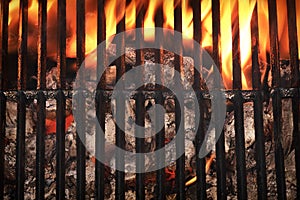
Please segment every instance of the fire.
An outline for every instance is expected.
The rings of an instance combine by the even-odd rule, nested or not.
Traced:
[[[242,89],[251,89],[251,50],[251,35],[250,24],[253,10],[257,2],[258,15],[260,59],[266,62],[266,55],[270,48],[269,42],[268,4],[267,0],[258,1],[254,0],[220,0],[220,9],[221,13],[220,20],[220,49],[222,69],[222,76],[227,89],[232,88],[232,41],[233,35],[231,25],[235,20],[239,20],[240,46],[240,50],[242,73]],[[124,0],[109,0],[105,2],[106,28],[106,34],[107,38],[116,34],[116,26],[125,15],[126,30],[135,28],[136,13],[140,11],[142,7],[145,9],[144,28],[151,28],[155,27],[155,17],[159,8],[163,8],[163,28],[174,29],[174,8],[181,3],[182,11],[182,21],[183,37],[189,39],[193,39],[193,14],[191,0],[154,0],[133,0],[126,4]],[[97,11],[96,0],[90,0],[86,2],[86,55],[96,49],[97,43]],[[280,55],[282,59],[289,59],[289,54],[287,20],[287,9],[285,0],[277,0],[278,30],[278,35],[280,43]],[[57,0],[48,0],[48,4],[47,8],[48,14],[48,57],[56,57],[57,42],[56,41],[57,21],[56,17],[57,13]],[[67,57],[76,57],[76,4],[67,0]],[[202,29],[202,46],[206,48],[212,47],[212,21],[211,0],[201,0],[201,15]],[[9,6],[9,31],[13,33],[18,25],[19,11],[19,0],[11,0]],[[37,28],[38,22],[38,0],[29,0],[28,9],[28,18],[29,26]],[[144,33],[145,41],[153,41],[155,34],[148,31]],[[37,45],[34,39],[36,35],[29,33],[29,39],[28,46]],[[16,50],[17,45],[12,42],[13,38],[10,37],[9,52]],[[298,34],[300,32],[300,11],[297,15]],[[238,13],[234,13],[233,7],[238,3]],[[300,3],[296,0],[296,7],[300,9]],[[297,38],[300,40],[300,33]]]

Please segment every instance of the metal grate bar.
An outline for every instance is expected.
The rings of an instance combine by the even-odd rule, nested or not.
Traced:
[[[38,41],[38,72],[37,89],[45,89],[46,87],[46,69],[47,49],[47,1],[39,1],[39,5],[38,10],[39,8],[38,17],[39,30]]]
[[[66,101],[65,96],[62,90],[58,90],[56,98],[56,150],[56,199],[62,200],[65,199],[65,115]]]
[[[226,199],[226,178],[225,159],[224,132],[223,130],[216,145],[216,154],[217,176],[217,195],[218,199]],[[220,62],[219,47],[220,39],[219,41],[220,35],[220,1],[218,0],[212,0],[212,21],[213,53],[213,58],[215,63],[218,68],[220,73],[222,72],[222,68]],[[215,83],[217,88],[218,88],[220,83]],[[219,116],[218,115],[217,112],[215,117]],[[222,131],[217,129],[216,129],[216,131]]]
[[[199,106],[199,126],[196,133],[195,143],[196,149],[196,169],[197,183],[196,181],[197,187],[197,199],[206,199],[207,196],[206,191],[206,178],[205,167],[206,163],[205,158],[199,158],[198,154],[199,152],[205,136],[204,125],[204,109],[203,111],[204,106],[202,93],[197,93],[197,102]],[[201,10],[201,0],[194,0],[193,3],[193,38],[199,45],[201,44],[202,36]],[[196,45],[194,48],[194,64],[201,72],[202,68],[202,49],[197,48],[200,46]],[[194,81],[193,88],[196,90],[200,89],[200,79],[201,77],[200,72],[194,69]]]
[[[6,98],[3,92],[2,91],[5,87],[5,82],[4,84],[3,78],[5,74],[4,69],[7,64],[8,42],[8,21],[9,1],[5,0],[0,2],[0,43],[1,47],[0,54],[0,160],[4,160],[5,142],[5,135],[6,113]],[[4,162],[0,162],[0,199],[3,199],[4,195]]]
[[[46,115],[45,104],[46,99],[44,93],[41,91],[39,91],[37,99],[38,101],[38,122],[37,127],[36,150],[36,170],[37,174],[36,189],[36,199],[44,199],[45,193],[45,151],[45,119]],[[37,89],[40,90],[44,90],[46,87],[46,60],[47,52],[46,54],[47,48],[47,1],[39,1],[39,12],[38,16],[39,24],[38,49],[38,78]]]
[[[156,154],[156,159],[158,167],[161,168],[162,169],[157,170],[156,177],[156,183],[157,187],[156,196],[157,199],[162,200],[166,199],[165,194],[166,196],[166,190],[165,185],[166,179],[165,168],[160,167],[164,167],[159,165],[163,159],[164,162],[165,158],[165,155],[160,154]],[[156,135],[156,150],[163,148],[165,145],[165,130],[163,127]],[[155,27],[159,27],[162,28],[163,26],[163,10],[161,6],[157,9],[157,10],[155,18]],[[155,50],[155,63],[159,64],[163,63],[163,51],[161,48]],[[157,91],[155,94],[156,96],[155,98],[156,104],[164,105],[164,99],[163,95],[161,91]],[[160,70],[156,70],[156,72],[155,76],[156,80],[160,80],[162,84],[164,83],[163,78],[163,72],[161,68]],[[157,42],[157,46],[161,46],[162,42],[160,37],[158,37],[159,34],[163,34],[158,32],[158,30],[155,30],[155,41]],[[160,124],[159,118],[156,113],[156,124]],[[163,87],[156,85],[156,89],[160,90]]]
[[[3,92],[0,92],[0,159],[3,160],[4,160],[5,142],[5,134],[6,116],[6,98]],[[3,199],[4,193],[4,162],[0,162],[0,199],[4,200]]]
[[[36,150],[36,169],[37,173],[36,182],[36,199],[44,199],[45,197],[45,145],[45,128],[46,108],[45,110],[46,104],[46,100],[44,92],[39,90],[37,98],[38,103],[37,108],[38,111],[37,116],[37,122],[38,120],[37,127]]]
[[[202,26],[201,19],[201,2],[200,0],[197,0],[193,1],[193,39],[199,44],[201,44],[202,36],[202,29],[201,24]],[[195,66],[199,67],[200,69],[201,65],[200,60],[202,60],[202,56],[201,49],[198,49],[198,46],[194,47],[195,56],[194,59]],[[199,89],[200,85],[200,79],[201,77],[198,71],[196,70],[194,70],[194,89]]]
[[[163,127],[156,135],[155,142],[156,140],[156,160],[157,166],[159,169],[156,174],[156,199],[160,200],[164,200],[167,198],[165,197],[166,191],[165,185],[166,179],[165,169],[163,166],[159,166],[165,161],[165,149],[163,148],[165,145],[165,127]],[[164,99],[163,95],[161,91],[156,91],[155,94],[155,100],[156,104],[164,106]],[[160,118],[159,118],[157,112],[156,115],[155,124],[160,124],[161,122]],[[161,154],[159,153],[158,152],[159,148],[161,150]]]
[[[57,11],[57,20],[58,24],[57,35],[58,40],[57,59],[57,66],[59,75],[58,78],[59,79],[58,82],[59,88],[65,88],[66,84],[66,0],[58,0]]]
[[[145,153],[144,142],[144,134],[143,130],[136,130],[136,135],[141,138],[136,138],[136,153],[140,153],[142,154],[137,154],[136,159],[136,169],[139,171],[143,172],[145,169],[145,158],[143,153]],[[144,127],[145,123],[145,109],[144,105],[145,103],[145,99],[144,95],[141,90],[137,93],[136,102],[136,113],[138,113],[136,116],[136,125],[141,126],[139,127]],[[142,200],[145,199],[145,190],[144,177],[144,173],[137,173],[136,176],[136,199]]]
[[[20,11],[19,25],[19,29],[18,48],[18,82],[17,86],[18,90],[22,90],[26,89],[27,71],[27,45],[28,25],[28,0],[20,0],[20,8],[19,13]]]
[[[136,120],[136,124],[142,127],[144,127],[145,123],[145,99],[144,95],[141,90],[137,93],[136,104],[136,114],[137,112]],[[145,174],[143,173],[137,173],[136,176],[136,199],[140,199],[141,200],[145,199],[145,182],[144,184]],[[144,142],[144,134],[141,129],[140,131],[136,130],[136,134],[141,138],[136,138],[136,152],[139,153],[145,153]],[[142,5],[142,7],[140,11],[135,13],[137,17],[136,20],[136,28],[142,28],[143,26],[144,10],[144,5]],[[140,171],[144,171],[145,167],[145,158],[143,154],[139,155],[141,156],[136,156],[136,169]],[[142,49],[136,51],[136,66],[143,65],[144,63],[144,54]],[[136,41],[139,47],[142,48],[142,44],[144,41],[143,33],[140,31],[136,31]],[[143,79],[144,75],[141,75],[141,79]],[[143,83],[143,80],[140,81]],[[142,90],[143,86],[141,89]],[[142,138],[140,137],[143,136]]]
[[[80,106],[79,109],[80,109],[79,114],[83,117],[79,117],[78,121],[79,127],[78,125],[78,130],[76,136],[76,146],[77,154],[76,158],[77,163],[76,170],[77,175],[76,184],[76,196],[78,200],[81,199],[81,200],[85,199],[85,190],[86,174],[85,170],[86,162],[85,157],[86,159],[85,140],[85,134],[80,136],[78,135],[85,133],[86,122],[85,121],[86,117],[85,106]],[[76,3],[76,40],[77,68],[79,69],[80,67],[84,68],[85,67],[83,62],[85,57],[85,0],[77,0]],[[84,71],[83,69],[79,75],[80,77],[80,87],[85,88],[84,76],[85,77]],[[86,103],[84,95],[84,91],[79,91],[78,95],[80,95],[80,101],[81,101],[79,105],[86,105]]]
[[[105,149],[104,144],[105,146],[105,136],[100,132],[99,127],[105,134],[105,119],[104,100],[103,91],[97,90],[96,99],[96,113],[100,127],[96,125],[96,155],[95,184],[96,192],[95,190],[96,195],[95,196],[97,200],[104,200],[105,196],[104,195],[104,185],[105,175],[104,173],[105,165],[97,159],[99,156],[104,155]],[[97,6],[97,42],[98,44],[106,40],[106,19],[104,7],[104,0],[99,0]],[[99,76],[101,69],[101,65],[106,66],[106,59],[105,52],[106,44],[103,49],[97,48],[97,76]],[[105,77],[97,77],[97,80],[103,79],[100,82],[100,86],[103,90],[105,86]]]
[[[256,169],[257,175],[257,193],[258,199],[267,199],[267,188],[266,169],[265,146],[265,141],[263,123],[263,106],[262,95],[260,91],[261,87],[261,82],[260,84],[261,76],[259,65],[259,61],[258,57],[259,47],[258,40],[259,42],[258,21],[257,2],[252,15],[251,24],[252,48],[252,85],[254,90],[258,90],[255,97],[254,102],[254,121],[256,144],[255,142],[256,155],[257,171]]]
[[[300,81],[299,83],[300,77],[299,70],[298,47],[297,30],[296,17],[295,0],[287,0],[288,18],[288,22],[289,44],[290,58],[292,70],[292,87],[294,87],[299,88]],[[299,104],[299,91],[298,91],[292,101],[293,119],[293,127],[295,154],[296,171],[297,189],[297,199],[299,199],[300,197],[300,158],[299,160],[300,154],[300,141],[299,118],[299,113],[300,109]]]
[[[175,101],[175,113],[176,135],[176,157],[178,158],[176,161],[176,177],[177,199],[185,199],[185,154],[184,152],[181,156],[179,152],[185,149],[184,128],[184,114],[183,109],[180,104],[182,102],[183,98],[182,94],[177,94],[177,101]],[[175,6],[174,15],[174,30],[182,33],[182,1],[179,1],[178,5],[176,7],[176,2],[174,2],[174,8]],[[178,44],[178,48],[180,53],[179,55],[175,54],[174,60],[175,70],[181,74],[182,74],[183,68],[182,46],[183,46],[182,36],[181,35],[180,41],[176,41]],[[182,85],[181,80],[176,80],[179,81],[174,83],[177,85]]]
[[[245,149],[244,121],[243,101],[241,93],[238,91],[242,89],[241,68],[240,50],[240,46],[239,13],[239,6],[238,1],[235,1],[233,7],[231,19],[232,19],[232,49],[233,71],[233,89],[237,91],[233,102],[234,104],[234,114],[235,122],[234,124],[235,128],[236,148],[235,146],[236,159],[237,179],[238,199],[247,199],[247,191],[246,172]]]
[[[8,44],[8,18],[9,4],[9,0],[4,0],[0,2],[0,34],[0,43],[1,47],[0,54],[0,87],[1,91],[4,87],[5,89],[4,75],[5,75],[4,71],[5,67],[7,64]]]
[[[205,137],[204,122],[204,102],[203,98],[202,93],[197,93],[197,100],[199,101],[194,104],[198,103],[199,107],[199,126],[196,135],[196,165],[197,185],[197,199],[205,199],[207,198],[206,189],[206,163],[205,158],[199,158],[198,152],[199,154],[201,146],[202,145]]]
[[[122,131],[122,127],[125,127],[125,98],[122,94],[118,94],[116,100],[116,120],[119,124],[116,124],[116,145],[121,149],[125,149],[125,134],[123,129]],[[125,165],[124,158],[124,153],[119,150],[116,150],[116,164],[117,168],[124,170],[116,170],[116,187],[115,189],[116,199],[119,200],[125,199],[125,174],[124,169]],[[125,73],[125,54],[124,56],[125,50],[125,39],[123,34],[120,40],[121,41],[117,41],[117,55],[122,55],[117,60],[117,70],[116,74],[117,80],[115,81],[119,81]],[[117,25],[117,33],[121,33],[121,32],[125,31],[125,14]],[[122,2],[120,5],[120,9],[125,9],[126,2]],[[122,89],[125,87],[124,84]]]
[[[281,84],[280,81],[279,50],[278,32],[277,15],[277,6],[275,1],[268,0],[269,14],[270,48],[270,63],[272,71],[272,84],[275,89],[273,99],[273,111],[274,121],[274,130],[275,152],[276,176],[277,187],[278,199],[286,199],[286,190],[285,175],[284,160],[284,156],[281,138],[282,136],[281,128],[282,108],[282,104],[281,99],[278,88]]]
[[[16,159],[16,177],[17,181],[16,190],[16,199],[20,200],[24,199],[24,191],[25,171],[25,167],[24,169],[25,161],[25,141],[26,111],[26,98],[25,94],[21,91],[19,91],[18,94],[17,115],[17,139],[16,154],[17,152]]]
[[[105,196],[104,195],[104,186],[105,176],[104,171],[105,173],[105,167],[104,163],[99,160],[100,156],[105,155],[105,135],[101,134],[100,130],[96,130],[96,173],[95,180],[96,188],[96,199],[99,200],[104,200]],[[98,121],[103,132],[104,134],[105,128],[105,119],[104,100],[104,96],[103,91],[97,91],[96,98],[96,113]],[[97,125],[97,129],[99,128]]]
[[[155,27],[163,28],[163,11],[162,6],[158,7],[158,8],[156,12],[155,19]],[[163,62],[163,50],[162,48],[155,50],[155,63],[160,64],[164,63]],[[158,30],[155,30],[155,41],[157,42],[156,46],[160,46],[161,48],[162,41],[161,42],[162,38],[158,36],[164,34]],[[163,71],[161,70],[156,70],[156,72],[155,76],[156,80],[161,80],[162,85],[163,83]],[[157,85],[157,89],[161,89],[161,87]]]

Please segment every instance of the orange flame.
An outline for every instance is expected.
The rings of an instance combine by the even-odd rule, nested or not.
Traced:
[[[232,34],[231,25],[233,20],[239,19],[241,67],[242,67],[242,85],[243,89],[251,89],[251,74],[248,69],[251,64],[251,38],[250,23],[254,7],[257,2],[258,10],[259,44],[260,52],[260,59],[266,62],[266,54],[269,50],[269,39],[268,6],[267,0],[258,1],[254,0],[220,0],[220,9],[221,13],[220,20],[220,28],[221,32],[220,37],[220,50],[222,62],[222,76],[225,82],[225,87],[229,90],[232,86]],[[155,25],[155,17],[158,8],[163,8],[164,17],[163,22],[163,27],[171,29],[174,29],[174,8],[181,3],[182,11],[182,20],[183,37],[189,39],[193,39],[193,14],[190,0],[158,0],[154,1],[150,0],[133,0],[126,5],[125,1],[121,0],[109,0],[105,2],[106,28],[106,32],[107,38],[115,34],[117,24],[125,14],[126,30],[135,28],[136,13],[144,6],[145,10],[144,25],[145,28],[153,28]],[[86,53],[88,54],[97,47],[97,11],[96,0],[91,0],[86,2]],[[285,0],[277,0],[278,30],[278,35],[280,43],[280,52],[281,58],[288,58],[289,54],[287,20],[287,9]],[[67,0],[67,57],[76,57],[76,4]],[[211,0],[201,0],[201,7],[202,37],[202,47],[208,47],[212,46],[212,21]],[[56,17],[57,5],[57,0],[49,0],[47,9],[48,11],[48,56],[55,57],[57,45],[56,39],[57,21]],[[19,7],[19,0],[11,0],[9,6],[9,31],[14,32],[15,28],[11,28],[18,25]],[[29,13],[28,18],[29,26],[37,27],[38,21],[38,0],[30,0],[28,11]],[[148,31],[144,33],[145,41],[152,41],[155,34]],[[10,51],[16,49],[18,45],[14,45],[10,36],[9,47]],[[300,12],[297,12],[297,21],[298,33],[300,32]],[[231,9],[238,1],[238,15]],[[300,2],[296,1],[297,11],[300,10]],[[28,41],[28,45],[37,45],[34,39],[32,43]],[[297,38],[300,40],[300,33]]]

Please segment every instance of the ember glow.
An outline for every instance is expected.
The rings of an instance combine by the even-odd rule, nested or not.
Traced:
[[[253,10],[256,4],[256,0],[220,0],[221,23],[220,47],[222,70],[222,76],[224,80],[225,88],[232,89],[232,39],[233,37],[231,25],[233,21],[239,19],[240,46],[240,50],[242,70],[242,83],[243,89],[251,89],[251,54],[251,37],[250,24]],[[106,26],[106,34],[108,38],[116,33],[116,26],[125,14],[126,28],[127,30],[135,28],[136,13],[145,8],[144,27],[149,28],[155,27],[154,19],[157,12],[158,8],[162,8],[164,13],[163,26],[165,28],[174,29],[174,8],[181,3],[182,10],[183,30],[184,38],[189,39],[193,39],[193,22],[192,1],[186,0],[158,0],[154,1],[150,0],[133,0],[125,5],[126,1],[120,0],[108,0],[105,4]],[[262,62],[266,62],[266,55],[270,48],[269,42],[268,4],[267,0],[257,0],[258,16],[260,58]],[[86,53],[88,54],[96,48],[97,44],[97,0],[90,0],[86,2]],[[280,43],[280,57],[288,59],[289,55],[286,0],[277,0],[278,30],[278,35]],[[67,0],[67,57],[76,57],[76,3]],[[48,4],[47,8],[48,12],[48,57],[56,57],[57,41],[56,43],[57,18],[57,0],[48,0]],[[207,48],[212,47],[212,21],[211,0],[201,0],[201,15],[202,29],[202,47]],[[11,0],[9,6],[9,31],[14,33],[14,27],[18,27],[19,15],[19,0]],[[29,28],[32,27],[37,29],[38,21],[38,0],[29,0],[28,16]],[[29,32],[28,45],[32,48],[31,46],[36,45],[36,32]],[[18,46],[12,42],[12,34],[10,34],[9,51],[15,51]],[[146,41],[153,41],[154,37],[154,33],[146,32],[144,34]],[[300,15],[297,11],[297,20],[298,34],[300,31]],[[234,13],[233,8],[238,3],[238,13]],[[300,11],[300,2],[296,1],[297,9],[295,10]],[[299,33],[298,40],[300,40]]]

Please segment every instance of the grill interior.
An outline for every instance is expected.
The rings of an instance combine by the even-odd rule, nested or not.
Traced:
[[[9,33],[8,28],[9,0],[2,0],[0,4],[1,11],[0,15],[0,42],[1,46],[0,57],[0,125],[0,160],[5,160],[5,155],[7,120],[8,101],[13,100],[17,103],[16,154],[14,198],[19,199],[24,199],[24,186],[26,178],[25,170],[26,126],[26,104],[33,99],[37,99],[36,153],[35,180],[35,199],[45,199],[45,161],[46,106],[46,100],[55,97],[56,101],[56,145],[56,168],[56,199],[64,199],[66,195],[65,128],[66,120],[66,104],[73,94],[68,85],[68,81],[77,75],[73,68],[78,69],[85,58],[86,35],[85,28],[85,0],[76,0],[76,59],[69,59],[66,55],[67,22],[66,17],[66,0],[57,1],[57,58],[55,62],[58,72],[57,89],[53,91],[46,87],[46,74],[52,64],[47,57],[47,1],[38,1],[38,9],[37,68],[32,67],[27,42],[29,33],[28,26],[28,0],[20,0],[19,19],[18,51],[16,56],[9,54]],[[232,89],[225,91],[226,100],[233,106],[235,123],[234,128],[236,133],[235,138],[236,171],[237,191],[236,195],[238,199],[246,199],[249,195],[247,189],[251,183],[247,182],[245,147],[244,102],[253,102],[254,115],[255,147],[257,199],[266,199],[268,195],[268,188],[265,149],[265,138],[263,120],[263,104],[266,98],[271,98],[274,120],[272,128],[273,134],[276,175],[276,196],[280,199],[287,199],[287,193],[284,156],[285,156],[282,140],[286,135],[282,130],[282,109],[283,99],[290,99],[293,125],[293,150],[295,155],[296,187],[295,198],[300,198],[300,170],[299,93],[299,67],[297,30],[295,0],[287,0],[289,53],[290,75],[289,84],[285,84],[281,77],[282,70],[280,63],[276,1],[268,0],[268,8],[270,39],[270,50],[268,54],[268,65],[272,79],[271,88],[262,82],[259,59],[259,37],[257,4],[255,4],[250,26],[251,26],[252,49],[251,54],[252,90],[242,90],[242,80],[240,50],[240,40],[239,29],[234,29],[236,33],[232,39],[232,67]],[[226,176],[225,136],[223,131],[216,145],[216,167],[217,199],[225,199],[228,195]],[[152,92],[155,103],[164,105],[165,97],[165,91],[163,87],[157,85],[153,88],[141,88],[134,97],[136,113],[135,123],[142,126],[145,124],[145,110],[146,92]],[[82,140],[76,139],[76,199],[86,199],[86,150]],[[219,46],[220,40],[220,0],[212,0],[212,49],[210,53],[218,69],[222,72],[222,66]],[[187,194],[185,167],[185,154],[176,159],[175,183],[174,188],[177,199],[185,199]],[[196,171],[197,180],[194,192],[197,199],[207,199],[207,187],[205,167],[207,159],[196,157]],[[101,80],[96,96],[96,113],[101,127],[105,129],[106,119],[105,108],[109,102],[105,94],[112,92],[105,84],[105,80]],[[105,199],[106,169],[104,164],[95,159],[95,199]],[[106,40],[106,20],[104,0],[99,0],[97,6],[97,44]],[[193,5],[193,39],[200,44],[202,40],[202,24],[200,20],[201,12],[201,0],[196,0],[189,3]],[[153,195],[155,199],[165,199],[168,192],[166,186],[166,170],[163,168],[155,172],[155,190]],[[193,88],[196,92],[199,106],[203,108],[205,104],[211,98],[206,90],[201,89],[201,78],[199,73],[193,73]],[[135,194],[137,199],[145,199],[147,195],[146,187],[149,179],[145,173],[137,173],[135,180]],[[126,190],[125,172],[116,170],[115,175],[115,199],[125,199]],[[200,109],[200,121],[194,142],[196,153],[200,148],[205,136],[204,109]],[[117,81],[131,68],[126,65],[125,54],[115,61],[116,68],[115,77]],[[174,30],[182,33],[182,7],[180,3],[174,8]],[[6,170],[4,162],[0,162],[0,197],[4,199],[5,193],[4,187],[8,184],[5,177]],[[126,148],[125,133],[117,126],[115,130],[115,139],[117,147]],[[164,148],[166,139],[164,128],[155,135],[156,149]],[[105,153],[104,136],[96,134],[96,155]],[[181,73],[183,69],[183,53],[174,56],[174,68]],[[143,7],[136,15],[136,28],[142,28],[146,9]],[[163,8],[158,8],[155,17],[155,27],[163,27]],[[145,64],[144,54],[146,50],[136,50],[136,57],[135,66]],[[125,116],[125,99],[117,99],[116,103],[120,109],[116,111],[119,117]],[[140,153],[145,152],[144,139],[136,138],[135,143],[135,152]],[[175,115],[175,126],[179,128],[180,119],[185,120],[180,114],[180,107],[175,103],[174,111]],[[154,63],[162,63],[164,51],[160,49],[154,49]],[[126,30],[125,16],[117,23],[116,32],[120,33]],[[127,39],[123,38],[121,42],[116,45],[116,51],[123,51],[127,46]],[[125,162],[123,154],[116,154],[116,165],[124,166]],[[99,52],[97,62],[101,62],[106,59],[104,53]],[[194,63],[200,63],[201,55],[194,58]],[[239,20],[233,22],[232,27],[239,27]],[[137,39],[141,44],[143,39],[142,33]],[[154,75],[163,79],[161,71]],[[177,147],[184,144],[184,138],[181,143],[176,143]],[[145,162],[145,158],[141,158],[141,163]],[[177,132],[185,132],[180,128]]]

